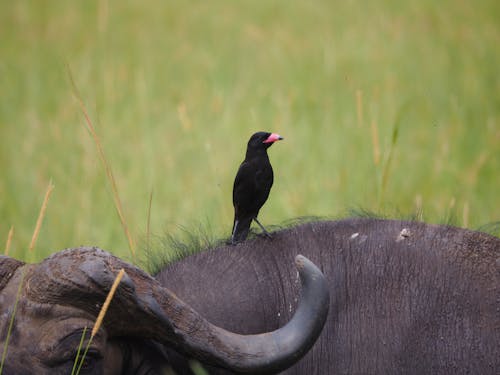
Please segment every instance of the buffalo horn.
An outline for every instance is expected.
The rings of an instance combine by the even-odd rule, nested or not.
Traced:
[[[300,359],[311,347],[318,337],[326,320],[329,304],[329,293],[326,281],[322,273],[312,262],[300,255],[295,260],[302,284],[300,302],[293,317],[285,326],[272,332],[250,335],[240,335],[225,330],[210,323],[153,278],[141,270],[98,248],[79,248],[66,250],[55,254],[31,269],[25,285],[27,298],[40,304],[56,304],[76,307],[96,316],[119,270],[124,267],[126,273],[113,298],[103,323],[109,335],[137,337],[154,339],[203,362],[241,372],[264,373],[277,372],[287,368]]]

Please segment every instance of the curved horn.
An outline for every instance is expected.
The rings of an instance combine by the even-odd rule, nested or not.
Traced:
[[[154,339],[207,363],[218,365],[235,371],[264,373],[284,370],[300,359],[313,345],[320,333],[326,320],[329,306],[329,293],[326,281],[320,270],[303,256],[297,256],[296,261],[302,284],[300,303],[292,319],[284,327],[271,332],[253,335],[241,335],[229,332],[210,323],[145,272],[97,248],[82,248],[73,250],[66,250],[49,257],[27,275],[26,296],[36,302],[75,306],[96,315],[119,269],[125,268],[126,274],[116,292],[104,321],[106,328],[111,335],[127,335]]]

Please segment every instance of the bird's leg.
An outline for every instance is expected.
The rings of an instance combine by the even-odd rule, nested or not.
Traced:
[[[254,220],[260,227],[265,235],[269,238],[272,238],[272,236],[258,220],[255,216]]]
[[[235,220],[234,225],[233,231],[231,235],[231,239],[230,243],[233,245],[236,245],[235,236],[236,231],[238,226],[238,220]]]

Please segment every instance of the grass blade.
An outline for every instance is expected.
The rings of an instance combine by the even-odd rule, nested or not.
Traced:
[[[400,108],[397,114],[393,127],[391,141],[387,158],[385,162],[384,167],[382,173],[381,186],[379,198],[379,208],[385,195],[385,193],[389,177],[390,168],[392,161],[395,149],[398,141],[399,135],[399,130],[402,122],[403,116],[406,112],[409,106],[410,102],[406,101]]]
[[[131,234],[128,228],[127,222],[124,215],[121,200],[119,196],[117,185],[110,165],[106,159],[102,145],[93,125],[85,105],[80,95],[75,83],[69,66],[67,66],[67,70],[72,87],[74,96],[77,100],[84,115],[87,129],[91,135],[97,147],[99,157],[104,168],[106,175],[111,186],[115,207],[130,248],[133,257],[135,257],[135,244]]]
[[[91,338],[93,338],[99,329],[113,297],[120,282],[124,275],[125,270],[122,268],[117,275],[111,288],[101,309],[99,313],[91,333]]]
[[[84,327],[82,334],[77,351],[77,352],[72,370],[71,375],[75,375],[77,373],[75,372],[77,369],[77,365],[79,361],[81,349],[82,348],[86,333],[87,329],[87,327]]]
[[[81,359],[74,375],[78,375],[80,372],[84,362],[89,349],[90,345],[92,341],[93,337],[91,336],[88,341],[83,354],[81,357]],[[84,337],[85,337],[83,333],[82,336],[82,340],[80,341],[83,341]],[[78,352],[80,352],[80,347],[79,350]],[[78,357],[77,355],[77,359],[78,361]],[[75,367],[75,366],[76,365],[72,366]]]
[[[54,186],[51,181],[50,181],[42,204],[33,235],[31,241],[29,248],[29,252],[33,251],[36,241],[38,237],[43,219],[45,215],[46,210],[49,198],[54,188]]]
[[[5,247],[5,252],[3,253],[7,256],[8,256],[12,240],[14,231],[14,227],[12,225],[9,231]]]
[[[22,268],[21,273],[21,278],[16,296],[16,299],[13,308],[12,315],[10,320],[8,329],[1,360],[0,365],[0,375],[2,374],[6,356],[7,354],[8,345],[12,330],[17,309],[18,302],[20,298],[21,293],[24,282],[25,272],[25,268]]]
[[[82,337],[73,368],[74,369],[76,365],[76,362],[80,361],[79,362],[76,372],[72,371],[72,375],[78,375],[81,370],[90,346],[93,339],[100,327],[114,295],[119,284],[125,273],[125,270],[122,268],[118,273],[114,281],[103,305],[101,308],[91,333],[89,340],[87,344],[84,352],[80,360],[79,357],[80,349],[85,336],[85,329],[82,335]]]
[[[372,140],[373,152],[374,166],[378,166],[380,162],[380,149],[378,131],[378,127],[376,121],[372,120],[371,125],[371,132]]]

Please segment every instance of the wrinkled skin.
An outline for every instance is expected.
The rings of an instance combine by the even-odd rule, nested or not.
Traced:
[[[500,257],[500,239],[486,234],[457,228],[407,222],[369,219],[350,219],[336,222],[309,223],[273,233],[273,239],[257,238],[232,247],[224,247],[189,257],[166,268],[158,275],[158,279],[177,295],[185,296],[186,301],[215,324],[240,333],[252,333],[276,328],[288,320],[294,309],[294,295],[297,289],[292,270],[286,267],[295,253],[304,254],[322,269],[328,279],[331,292],[330,313],[325,327],[318,341],[307,355],[283,374],[497,374],[500,368],[499,281]],[[180,362],[176,367],[179,373],[190,373]],[[231,373],[207,367],[211,374]],[[204,272],[191,272],[200,269]]]

